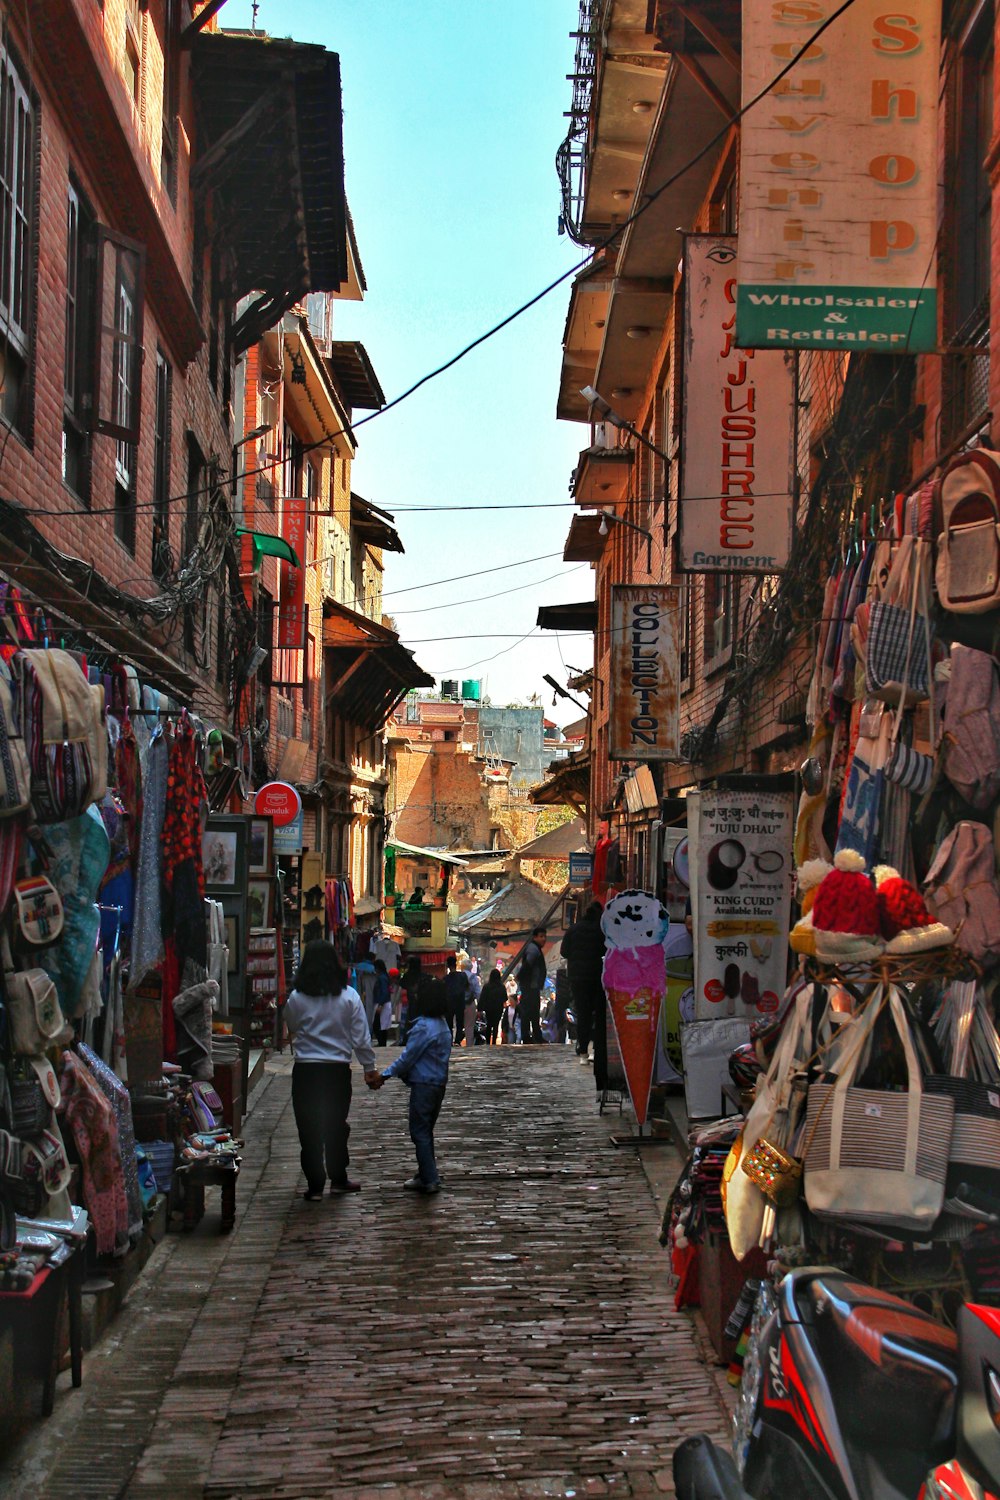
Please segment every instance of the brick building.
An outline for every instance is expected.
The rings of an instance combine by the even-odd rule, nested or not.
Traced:
[[[942,195],[938,248],[941,355],[909,356],[796,352],[798,396],[794,563],[780,578],[680,570],[677,505],[682,411],[684,233],[738,233],[739,124],[729,124],[741,101],[741,7],[717,3],[691,8],[663,0],[580,0],[570,130],[559,157],[565,228],[594,254],[571,286],[557,404],[558,418],[583,423],[586,435],[571,487],[579,510],[570,523],[564,559],[593,564],[594,597],[539,611],[542,626],[594,632],[594,670],[574,685],[592,695],[587,750],[554,772],[541,797],[560,801],[584,779],[591,834],[604,822],[623,837],[629,880],[657,882],[649,831],[677,793],[727,771],[772,773],[798,767],[808,740],[806,697],[820,621],[823,585],[856,518],[875,514],[896,491],[909,492],[962,445],[987,431],[1000,372],[990,356],[1000,278],[992,205],[1000,176],[994,122],[994,4],[947,3],[941,61],[940,178],[952,187]],[[680,755],[671,763],[612,762],[608,754],[611,589],[615,583],[665,583],[677,586]],[[647,443],[596,416],[580,392],[592,385]]]

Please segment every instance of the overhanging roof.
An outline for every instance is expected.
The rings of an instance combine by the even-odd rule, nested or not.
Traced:
[[[331,374],[349,407],[370,410],[381,409],[385,404],[385,397],[367,352],[363,344],[355,340],[343,340],[330,342],[330,351],[327,361]]]
[[[558,419],[585,422],[590,419],[590,409],[580,392],[583,387],[592,383],[601,346],[613,275],[613,251],[601,250],[578,274],[572,284],[563,340],[563,351],[556,414]]]
[[[397,531],[391,523],[394,517],[352,491],[350,499],[351,509],[351,530],[365,542],[377,549],[403,554],[405,550]]]
[[[215,198],[220,241],[231,251],[235,264],[234,297],[255,296],[232,330],[237,353],[248,347],[309,291],[338,291],[349,275],[339,56],[321,47],[265,37],[202,32],[193,39],[192,56],[201,149],[192,174],[192,189]]]
[[[585,752],[569,757],[566,761],[555,762],[547,779],[529,792],[529,800],[536,805],[569,805],[577,807],[587,807],[590,794],[590,754]]]
[[[385,723],[395,705],[413,688],[434,686],[435,680],[421,669],[393,631],[335,601],[327,599],[324,603],[324,630],[323,641],[326,657],[327,706],[347,721],[374,732]]]
[[[427,859],[465,869],[467,861],[455,855],[442,850],[410,845],[396,838],[386,840],[386,848],[392,848],[402,854]]]
[[[552,630],[594,632],[597,627],[597,603],[596,598],[576,603],[539,606],[536,623],[538,628]]]
[[[584,514],[573,516],[564,549],[563,557],[565,562],[594,562],[600,558],[607,542],[607,526],[603,535],[600,531],[601,518],[597,515]]]
[[[553,898],[549,893],[523,877],[515,876],[512,880],[492,892],[485,902],[460,917],[453,925],[454,930],[465,933],[512,922],[536,922],[549,914],[553,905]]]
[[[572,819],[567,822],[541,835],[516,851],[518,858],[533,860],[565,860],[571,852],[586,851],[589,847],[584,822],[579,819]]]
[[[608,447],[597,444],[582,451],[572,477],[571,488],[574,500],[580,506],[603,506],[626,498],[635,460],[634,451],[631,446]]]

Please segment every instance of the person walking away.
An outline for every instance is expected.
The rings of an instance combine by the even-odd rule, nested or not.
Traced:
[[[482,985],[479,975],[465,970],[465,975],[468,985],[464,1009],[464,1020],[463,1025],[466,1049],[474,1048],[476,1038],[475,1034],[479,1010],[479,1001]]]
[[[498,1030],[507,1002],[506,990],[499,971],[494,969],[488,977],[480,997],[480,1005],[486,1017],[490,1045],[496,1045]]]
[[[421,979],[421,962],[418,954],[413,954],[408,957],[405,971],[401,981],[401,986],[405,999],[406,1016],[400,1034],[400,1041],[404,1042],[411,1026],[419,1016],[419,991]]]
[[[375,983],[373,989],[373,1038],[376,1045],[383,1047],[387,1046],[388,1032],[391,1021],[390,982],[384,961],[377,958],[374,962]]]
[[[403,1184],[407,1189],[435,1195],[441,1187],[434,1146],[434,1130],[445,1096],[452,1043],[450,1020],[450,1002],[443,981],[430,981],[423,997],[423,1012],[411,1030],[405,1050],[388,1068],[366,1080],[372,1088],[378,1089],[390,1078],[399,1077],[409,1089],[409,1132],[416,1152],[417,1174]]]
[[[300,1159],[307,1186],[304,1196],[310,1202],[321,1198],[328,1177],[332,1194],[359,1191],[360,1184],[349,1179],[348,1120],[352,1094],[351,1057],[356,1053],[369,1082],[378,1076],[367,1020],[358,991],[347,985],[347,978],[333,945],[323,939],[306,944],[284,1011],[285,1024],[292,1037],[295,1056],[292,1075],[292,1106],[300,1143]]]
[[[465,1012],[469,991],[468,975],[458,969],[456,955],[452,954],[447,958],[447,970],[444,983],[450,1006],[449,1021],[453,1023],[455,1045],[460,1046],[465,1029]]]
[[[541,993],[546,979],[547,969],[543,951],[548,931],[542,924],[533,929],[532,936],[523,953],[518,972],[521,996],[520,1012],[522,1040],[524,1044],[539,1043],[544,1040],[540,1024]]]
[[[605,997],[602,982],[602,967],[605,950],[605,940],[601,928],[602,904],[594,900],[587,908],[582,917],[570,926],[561,942],[560,953],[565,960],[577,1027],[576,1050],[582,1064],[589,1062],[589,1046],[593,1045],[595,1058],[599,1047],[605,1062],[601,1071],[606,1072],[606,1037],[604,1033]],[[599,1044],[597,1021],[599,1015],[602,1023]]]

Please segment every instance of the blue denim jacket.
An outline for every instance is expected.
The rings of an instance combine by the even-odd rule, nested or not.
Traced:
[[[419,1017],[409,1033],[404,1053],[382,1071],[385,1078],[398,1077],[407,1084],[420,1083],[443,1085],[447,1082],[452,1039],[450,1027],[443,1018]]]

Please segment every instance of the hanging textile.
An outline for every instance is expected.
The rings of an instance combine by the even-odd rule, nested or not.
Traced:
[[[95,1081],[114,1111],[128,1214],[128,1232],[130,1239],[137,1239],[142,1231],[142,1202],[139,1187],[134,1129],[130,1096],[127,1089],[102,1060],[86,1044],[80,1044],[79,1052]]]
[[[166,804],[169,751],[164,736],[160,731],[149,744],[136,876],[135,911],[130,986],[135,987],[151,969],[156,968],[163,958],[163,940],[161,928],[161,840]]]
[[[138,852],[142,809],[142,780],[137,740],[129,710],[126,704],[120,727],[118,742],[115,748],[114,760],[118,797],[124,813],[129,848],[133,863]]]
[[[124,1251],[128,1244],[128,1208],[115,1114],[84,1061],[69,1049],[63,1053],[61,1069],[61,1101],[59,1110],[69,1126],[81,1163],[82,1197],[94,1227],[96,1247],[100,1255]]]
[[[188,959],[206,971],[208,935],[204,904],[204,877],[202,861],[202,806],[207,800],[207,792],[197,758],[197,748],[193,725],[186,714],[179,720],[170,754],[162,842],[164,898],[162,916],[163,932],[173,934],[182,971]]]
[[[45,835],[50,854],[49,877],[59,892],[63,904],[64,924],[59,939],[41,952],[40,963],[55,983],[64,1015],[70,1020],[81,1014],[85,1006],[84,988],[96,949],[100,927],[100,914],[95,900],[108,864],[111,845],[100,812],[92,804],[80,817],[46,826]]]

